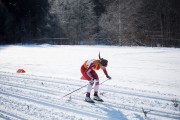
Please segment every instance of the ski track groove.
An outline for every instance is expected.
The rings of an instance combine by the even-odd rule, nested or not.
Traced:
[[[66,112],[61,110],[57,112],[56,112],[55,108],[53,108],[50,107],[43,104],[40,104],[33,102],[21,99],[22,98],[17,98],[12,96],[8,96],[6,95],[0,98],[6,102],[3,104],[1,104],[5,106],[5,109],[9,108],[8,110],[12,111],[13,108],[15,112],[14,114],[17,114],[17,112],[21,113],[21,115],[19,113],[19,116],[25,116],[27,117],[27,114],[28,116],[27,120],[37,120],[41,119],[50,120],[60,118],[65,115],[61,112]],[[74,117],[74,115],[70,113],[71,114],[66,115],[69,119],[69,117],[72,118]],[[12,107],[12,102],[17,106]],[[46,114],[48,113],[48,115],[45,115],[43,114],[44,110]],[[39,112],[39,111],[43,111],[43,112]],[[27,107],[28,105],[29,107],[29,108]],[[12,100],[13,98],[13,102]],[[51,110],[53,109],[53,111]],[[93,118],[92,116],[91,118]],[[77,114],[76,115],[77,117]]]
[[[63,109],[63,110],[65,109],[69,111],[70,110],[72,111],[70,112],[76,112],[78,114],[81,112],[77,111],[76,110],[78,109],[68,109],[70,108],[64,107],[59,107],[61,106],[55,103],[51,104],[48,103],[51,101],[37,100],[34,98],[27,97],[23,95],[17,95],[11,94],[4,92],[0,92],[1,94],[8,95],[12,97],[14,97],[25,100],[37,103],[38,104],[39,104],[52,107],[54,108]],[[122,104],[118,104],[107,101],[107,103],[103,103],[97,102],[97,104],[108,105],[110,107],[115,107],[117,108],[118,106],[118,109],[122,109],[130,111],[142,113],[142,112],[141,108],[133,106],[124,105]],[[152,110],[154,111],[148,114],[158,116],[164,117],[176,119],[180,119],[179,114],[174,114],[160,111],[156,110]],[[96,118],[103,119],[107,119],[106,117],[102,118],[100,118],[98,114],[96,117],[96,113],[90,114],[88,113],[90,112],[85,112],[86,114],[84,115],[95,116]],[[73,97],[73,100],[78,101],[83,101],[83,99],[79,99],[75,98],[75,100]],[[84,114],[84,112],[83,112],[80,114]],[[151,109],[146,109],[149,110]]]
[[[50,101],[40,100],[39,100],[32,98],[24,96],[25,95],[12,94],[4,92],[0,92],[0,94],[7,95],[12,97],[17,98],[28,101],[43,105],[48,106],[50,107],[59,109],[64,110],[69,112],[71,111],[72,113],[76,112],[74,113],[86,115],[90,117],[92,117],[92,116],[99,119],[107,119],[106,117],[96,114],[98,113],[94,113],[87,111],[80,110],[72,108],[71,108],[56,104],[57,103],[51,103]]]
[[[0,83],[2,85],[10,86],[10,87],[16,87],[16,88],[26,89],[26,90],[32,90],[32,91],[41,92],[41,93],[52,94],[52,95],[58,95],[59,93],[63,93],[58,91],[58,92],[54,90],[49,90],[49,89],[40,88],[40,89],[32,86],[30,87],[30,86],[22,86],[21,84],[17,84],[17,83],[8,83],[6,82],[6,83]],[[54,93],[57,92],[58,94]],[[0,80],[1,81],[1,80]]]
[[[48,94],[53,95],[59,96],[61,93],[63,97],[63,94],[67,94],[64,92],[60,92],[58,89],[54,90],[56,89],[51,89],[47,88],[49,89],[45,88],[38,88],[31,86],[24,86],[20,84],[14,83],[0,83],[0,84],[9,86],[14,87],[25,89],[34,91]]]
[[[31,79],[33,78],[28,78],[23,76],[28,76],[26,75],[22,76],[21,74],[22,77],[20,77],[16,75],[12,76],[6,75],[1,75],[6,77],[17,78],[21,79],[25,80],[24,79],[32,81],[36,81],[36,82],[38,81],[51,83],[55,84],[53,83],[64,85],[68,85],[72,86],[81,87],[81,84],[78,84],[73,82],[73,84],[69,82],[68,81],[68,80],[65,82],[61,80],[62,81],[54,81],[54,79],[49,77],[47,78],[50,79],[52,80],[43,80],[46,79],[46,77],[40,76],[41,79],[35,78]],[[101,89],[102,91],[115,93],[120,94],[122,94],[134,96],[147,98],[161,100],[167,101],[169,102],[173,99],[175,98],[165,98],[156,96],[152,96],[146,95],[143,93],[129,93],[131,92],[121,90],[119,93],[116,89],[114,90],[110,89],[112,90],[109,90],[105,88],[104,89],[104,85]],[[60,78],[54,78],[57,79],[62,79]],[[38,76],[37,76],[35,77],[40,77]]]
[[[135,108],[135,109],[139,109],[139,113],[141,111],[140,108],[138,108],[133,106],[129,106],[121,104],[118,103],[119,106],[120,104],[119,108],[120,106],[123,110],[124,108],[123,107],[131,107],[131,111]],[[38,90],[37,90],[33,89],[38,92],[43,92]],[[109,101],[106,103],[110,103],[113,104],[115,104]],[[48,94],[52,94],[53,92],[48,93],[50,92],[46,93]],[[169,113],[163,112],[166,114],[171,114]],[[159,114],[155,114],[151,113],[154,115],[158,115]],[[115,108],[117,105],[113,105]],[[19,88],[19,86],[15,86],[18,88]],[[156,112],[160,112],[161,111],[157,111],[157,109]],[[54,94],[52,95],[56,95],[58,94]],[[82,102],[82,99],[78,99],[81,100]],[[25,89],[27,88],[22,88]],[[46,90],[45,92],[47,92]],[[78,100],[77,98],[76,100]],[[130,110],[129,108],[128,110]],[[163,113],[162,111],[161,113]],[[30,90],[31,90],[31,89],[30,88]],[[111,104],[109,104],[109,105],[110,105]],[[133,109],[132,110],[132,108],[133,108]],[[137,110],[136,111],[137,113]],[[172,113],[172,115],[173,115],[173,114]],[[174,113],[174,115],[175,115],[175,114]],[[167,116],[166,115],[166,117],[167,117]],[[154,111],[155,111],[155,110],[154,110]]]
[[[3,119],[5,119],[5,120],[11,120],[13,118],[13,119],[17,119],[17,120],[28,120],[18,116],[10,113],[8,112],[5,112],[6,111],[0,110],[0,113],[4,114],[4,116],[0,116],[0,117],[2,117]],[[11,117],[9,118],[9,117]],[[10,118],[12,118],[10,119]]]
[[[28,86],[24,86],[20,84],[14,83],[7,83],[9,84],[5,83],[0,83],[1,84],[8,85],[8,86],[20,88],[24,89],[31,90],[38,92],[45,93],[47,94],[59,96],[61,94],[67,94],[65,93],[60,92],[60,90],[56,89],[57,90],[46,88],[41,88],[41,89],[31,86],[32,87]]]
[[[21,95],[17,95],[9,93],[4,92],[0,92],[1,94],[19,98],[25,100],[48,106],[60,109],[64,109],[69,110],[73,112],[84,114],[88,116],[96,116],[97,118],[104,119],[108,119],[101,116],[100,116],[95,113],[91,114],[88,112],[83,112],[76,109],[72,109],[65,107],[63,107],[55,103],[52,103],[48,101],[40,101],[35,98],[31,98],[20,94]],[[25,77],[14,75],[10,75],[12,76],[1,74],[0,76],[2,76],[13,79],[14,78],[24,80],[24,79],[38,81],[51,83],[55,84],[70,85],[76,87],[81,86],[78,84],[75,85],[68,82],[60,81],[56,81],[54,80],[58,78],[53,79],[55,78],[47,77],[51,80],[43,80],[47,78],[46,77],[42,76],[33,76],[34,78],[30,78],[31,76],[26,76],[25,74]],[[28,90],[33,91],[40,92],[44,94],[48,94],[56,96],[60,94],[62,94],[62,92],[58,92],[56,91],[57,89],[54,91],[49,91],[48,89],[40,88],[40,89],[35,87],[25,86],[25,87],[21,84],[17,84],[17,82],[14,86],[12,83],[8,83],[6,80],[6,83],[0,83],[2,85],[14,87]],[[124,105],[120,103],[113,103],[108,100],[107,103],[99,103],[102,104],[114,107],[122,109],[126,110],[130,110],[135,112],[139,112],[142,113],[142,112],[141,108],[133,106],[128,105]],[[110,90],[102,89],[103,91],[115,93],[120,94],[124,94],[134,96],[142,97],[146,98],[155,99],[166,101],[171,101],[168,99],[160,98],[160,97],[158,98],[154,96],[149,96],[141,94],[140,95],[136,94],[130,94],[130,92],[125,92],[123,91],[119,92],[115,90]],[[179,114],[164,112],[156,110],[154,110],[148,114],[165,117],[176,119],[180,119]],[[83,99],[72,98],[74,99],[72,100],[82,101]],[[13,115],[9,113],[9,116],[13,116]],[[14,117],[16,117],[15,114]],[[60,79],[59,77],[58,79]],[[81,95],[80,97],[82,97]],[[8,114],[7,112],[6,114]],[[56,94],[57,93],[59,94]]]
[[[47,77],[41,77],[37,78],[39,77],[35,78],[30,78],[30,76],[28,77],[25,75],[19,75],[21,76],[15,75],[8,75],[0,74],[1,76],[14,78],[18,79],[17,78],[25,80],[25,79],[33,81],[38,81],[50,83],[62,84],[75,85],[69,82],[67,81],[69,80],[62,81],[62,80],[60,81],[58,80],[63,78],[54,78],[56,79],[52,78],[49,77],[48,79],[51,79],[49,80],[43,80],[46,79],[48,78]],[[82,85],[80,84],[76,85],[78,86]]]

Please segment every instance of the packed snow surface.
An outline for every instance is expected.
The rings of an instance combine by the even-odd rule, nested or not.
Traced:
[[[158,48],[136,47],[103,46],[72,46],[48,45],[10,45],[0,46],[0,118],[14,120],[20,119],[37,120],[43,119],[44,120],[142,120],[146,119],[151,120],[179,120],[180,118],[180,69],[180,49],[176,48]],[[101,69],[97,72],[99,76],[101,85],[100,86],[99,94],[105,102],[97,102],[94,104],[87,103],[84,101],[87,82],[86,80],[80,80],[81,75],[80,70],[81,65],[88,59],[98,59],[98,53],[101,52],[101,57],[109,60],[107,70],[112,79],[108,81]],[[86,86],[81,89],[65,97],[62,97],[81,87]],[[17,69],[24,69],[27,73],[17,73]],[[174,106],[173,99],[178,106]],[[93,89],[91,96],[93,99]]]

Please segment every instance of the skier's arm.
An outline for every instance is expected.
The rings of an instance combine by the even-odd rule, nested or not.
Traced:
[[[104,68],[102,69],[107,78],[111,79],[111,78],[108,74],[106,68]]]

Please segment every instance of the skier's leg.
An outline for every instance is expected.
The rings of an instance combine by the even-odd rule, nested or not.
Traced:
[[[94,81],[92,80],[90,81],[89,82],[89,83],[87,87],[87,93],[89,93],[90,94],[92,87],[94,83]]]
[[[89,71],[88,71],[85,73],[83,73],[84,77],[89,81],[87,88],[87,94],[90,95],[92,87],[94,83],[94,80],[93,82],[92,77],[91,70]],[[92,70],[92,71],[93,71],[94,70]]]
[[[86,72],[85,73],[86,69],[86,67],[85,69],[83,65],[82,64],[81,71],[81,72],[83,76],[86,80],[90,81],[92,76],[91,76],[90,72],[92,71],[90,70]]]
[[[94,88],[94,93],[96,93],[97,95],[99,88],[99,79],[97,73],[95,71],[91,71],[91,73],[94,79],[95,77],[96,81]]]
[[[99,88],[99,81],[100,80],[96,81],[94,88],[94,95],[98,94]]]
[[[87,87],[87,91],[85,101],[89,102],[93,102],[91,103],[95,102],[90,98],[90,94],[92,87],[94,83],[94,81],[92,80],[90,81],[89,82],[89,83]]]
[[[94,100],[95,100],[103,102],[103,100],[99,97],[98,93],[99,87],[99,80],[95,83],[94,92]]]
[[[99,86],[99,79],[97,74],[94,70],[92,74],[94,79],[95,78],[96,78],[96,82],[94,88],[94,100],[100,101],[103,102],[103,100],[98,96]]]

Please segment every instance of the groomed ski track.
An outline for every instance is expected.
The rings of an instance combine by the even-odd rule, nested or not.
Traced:
[[[64,98],[61,97],[87,84],[86,81],[77,80],[73,80],[65,78],[56,78],[43,76],[39,76],[24,74],[20,74],[5,72],[0,71],[0,118],[5,119],[43,119],[49,120],[54,119],[60,119],[65,118],[73,120],[76,119],[85,119],[89,118],[89,120],[97,119],[104,120],[128,120],[127,116],[134,115],[140,119],[145,119],[142,110],[143,107],[146,110],[152,110],[147,115],[149,119],[163,119],[176,120],[180,119],[180,115],[179,108],[175,108],[172,104],[171,100],[177,96],[172,95],[156,93],[149,91],[143,91],[132,89],[114,86],[110,86],[103,84],[100,89],[100,93],[105,102],[104,103],[96,102],[95,104],[91,104],[84,102],[84,98],[86,89],[86,87]]]

